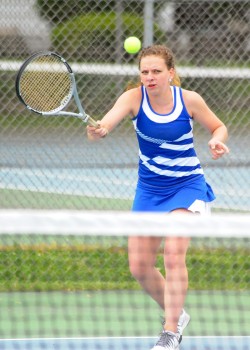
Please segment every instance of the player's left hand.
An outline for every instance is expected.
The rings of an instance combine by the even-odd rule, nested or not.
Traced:
[[[225,154],[229,153],[229,149],[223,142],[213,139],[211,139],[208,143],[208,145],[210,149],[211,155],[212,153],[212,158],[215,160],[221,157]]]

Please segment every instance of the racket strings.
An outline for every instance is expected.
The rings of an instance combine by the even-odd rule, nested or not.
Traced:
[[[23,99],[29,107],[40,112],[50,112],[62,109],[69,101],[71,99],[73,86],[71,76],[66,66],[60,59],[55,56],[46,55],[48,56],[40,56],[33,60],[27,65],[20,78],[20,92]]]

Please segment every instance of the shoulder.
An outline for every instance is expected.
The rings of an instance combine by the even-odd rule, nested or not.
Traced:
[[[219,121],[217,117],[208,105],[201,95],[194,91],[184,90],[184,98],[186,106],[187,109],[191,117],[195,120],[206,126],[209,130],[215,129],[214,125],[218,126],[220,122]]]
[[[141,100],[142,93],[141,92],[141,88],[139,87],[135,88],[134,88],[127,90],[124,92],[118,97],[117,102],[119,103],[123,102],[124,103],[133,103],[133,101]]]
[[[200,94],[199,94],[195,91],[183,89],[180,90],[182,90],[182,94],[184,99],[189,102],[194,102],[203,100]]]
[[[196,92],[195,91],[182,89],[182,94],[185,105],[187,109],[191,112],[192,110],[203,106],[207,104],[205,102],[204,100],[200,94]]]
[[[137,115],[137,114],[139,110],[142,98],[142,94],[141,87],[137,87],[128,90],[123,93],[118,100],[119,102],[120,103],[125,104],[130,107],[130,110],[131,112],[134,116]]]
[[[125,91],[125,92],[122,94],[128,98],[137,98],[141,99],[142,95],[141,86],[133,88],[132,88]]]

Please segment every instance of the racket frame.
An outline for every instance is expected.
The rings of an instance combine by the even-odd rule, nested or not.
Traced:
[[[86,113],[80,101],[77,89],[75,77],[74,73],[71,68],[67,61],[61,56],[58,53],[50,51],[42,51],[33,54],[22,64],[20,68],[16,77],[16,84],[15,82],[16,93],[19,99],[25,106],[29,110],[38,114],[45,116],[71,116],[77,118],[90,125],[95,127],[99,127],[98,123]],[[72,86],[70,93],[68,94],[66,102],[57,108],[51,111],[47,112],[38,111],[27,104],[23,98],[20,89],[20,80],[24,71],[29,64],[37,58],[44,56],[54,56],[58,58],[64,64],[68,71],[71,80]],[[79,113],[69,112],[63,110],[69,103],[73,96],[79,111]]]

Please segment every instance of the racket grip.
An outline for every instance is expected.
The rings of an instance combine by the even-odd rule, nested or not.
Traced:
[[[88,116],[86,121],[87,121],[88,124],[94,127],[99,127],[99,125],[94,119],[89,116]]]

